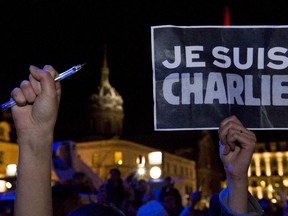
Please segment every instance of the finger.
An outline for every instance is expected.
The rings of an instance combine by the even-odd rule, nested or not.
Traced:
[[[238,133],[242,133],[247,130],[242,124],[239,119],[235,116],[231,116],[223,120],[220,124],[219,131],[218,129],[219,137],[225,145],[229,145],[229,143],[227,141],[227,136],[228,136],[236,132]],[[232,147],[233,149],[233,146]]]
[[[52,76],[55,76],[55,71],[51,71],[52,72],[51,73],[48,71],[40,69],[39,68],[32,65],[29,69],[30,69],[31,75],[31,82],[33,87],[38,94],[42,92],[42,91],[49,95],[55,94],[55,84],[54,80]],[[50,68],[50,71],[51,69],[51,67],[47,67],[45,68]],[[36,82],[37,81],[39,82]]]
[[[29,76],[29,80],[33,89],[33,90],[37,96],[38,95],[41,94],[41,86],[39,81],[35,79],[35,78],[31,73]]]
[[[18,88],[14,88],[11,93],[11,96],[18,106],[22,106],[26,105],[27,101],[26,103],[26,99],[22,92],[20,88],[16,87]]]
[[[236,116],[232,116],[230,117],[229,117],[225,119],[220,123],[219,132],[220,133],[224,133],[226,132],[227,134],[227,130],[230,128],[238,128],[240,132],[241,129],[245,129],[245,128],[238,118]]]
[[[48,71],[50,73],[54,80],[58,75],[58,72],[55,70],[53,66],[49,65],[45,65],[43,68],[43,70]]]
[[[226,125],[231,122],[234,122],[238,124],[242,125],[241,121],[234,115],[233,115],[231,116],[230,116],[224,119],[220,124],[220,128],[225,126]]]
[[[254,147],[256,143],[256,137],[254,133],[249,131],[242,132],[242,133],[237,130],[235,130],[232,132],[227,137],[227,145],[230,147],[232,151],[234,151],[236,146],[238,146],[242,148],[249,149],[247,148],[251,149],[254,148]]]
[[[231,128],[228,132],[228,136],[227,134],[226,138],[227,136],[226,141],[227,142],[226,145],[227,146],[229,147],[231,151],[234,151],[236,146],[237,137],[236,135],[234,130],[232,129]],[[234,132],[232,132],[233,130]]]
[[[35,93],[32,87],[31,82],[30,82],[26,80],[25,80],[21,82],[20,87],[21,90],[26,100],[26,102],[31,103],[33,103],[37,95]]]
[[[229,154],[231,151],[230,147],[228,145],[224,145],[223,142],[222,144],[220,140],[219,143],[219,147],[220,155],[224,155],[224,156]]]
[[[231,120],[233,122],[236,117],[237,116],[231,116],[226,118],[220,123],[218,131],[219,138],[224,145],[228,145],[227,144],[226,136],[228,135],[229,128],[231,127],[231,122],[230,124]]]
[[[49,72],[53,78],[54,80],[59,74],[55,68],[53,66],[49,65],[45,65],[43,69],[44,70]],[[56,89],[58,93],[58,94],[60,98],[61,93],[60,95],[61,91],[61,86],[60,82],[56,82],[55,85],[56,85]]]

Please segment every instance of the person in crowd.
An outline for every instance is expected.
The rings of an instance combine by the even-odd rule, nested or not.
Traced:
[[[136,178],[137,173],[135,172],[133,172],[127,176],[123,182],[126,193],[127,194],[121,204],[121,209],[126,216],[136,216],[136,215],[138,208],[135,198],[135,188],[137,184],[137,176]]]
[[[96,193],[96,198],[97,198],[96,202],[92,202],[88,204],[85,204],[77,208],[69,213],[69,216],[89,216],[87,215],[96,216],[102,216],[106,215],[117,216],[126,216],[123,212],[112,203],[108,201],[106,186],[107,185],[103,184],[98,188],[98,190]]]
[[[172,187],[167,187],[161,194],[160,198],[159,199],[160,202],[163,206],[167,212],[169,216],[180,216],[178,215],[182,212],[183,208],[182,202],[179,203],[178,196],[177,196],[179,192],[178,191],[176,188]]]
[[[100,203],[105,204],[103,205],[108,205],[112,204],[108,202],[107,195],[106,185],[104,184],[102,184],[98,189],[98,191],[96,193],[97,202]]]
[[[208,216],[209,214],[208,210],[206,209],[196,209],[195,206],[201,201],[202,195],[202,191],[200,190],[195,190],[190,196],[190,202],[188,206],[186,206],[180,214],[179,216]]]
[[[79,194],[78,187],[77,189],[74,185],[67,183],[64,184],[60,183],[53,186],[52,187],[52,196],[53,212],[53,216],[66,216],[72,211],[81,206],[82,204]]]
[[[84,172],[82,172],[78,171],[73,174],[72,180],[72,184],[78,189],[79,193],[83,193],[90,194],[97,192],[96,191],[92,184]]]
[[[159,200],[162,204],[170,216],[171,215],[179,215],[180,213],[183,209],[182,200],[179,190],[175,187],[173,179],[169,176],[166,176],[164,180],[164,185],[161,189],[159,195]]]
[[[128,198],[124,200],[121,206],[121,211],[127,216],[136,216],[138,209],[138,207],[134,199],[130,199]]]
[[[150,201],[155,200],[155,197],[151,189],[150,190],[150,185],[148,181],[144,179],[139,179],[137,182],[137,184],[134,190],[135,192],[134,191],[135,196],[135,200],[137,204],[138,208],[144,204]]]
[[[141,206],[138,210],[137,212],[137,216],[169,216],[168,212],[166,211],[164,207],[159,201],[155,200],[151,200]]]
[[[117,208],[121,208],[122,202],[127,198],[128,194],[124,185],[120,170],[118,168],[114,168],[110,170],[110,177],[108,180],[106,184],[107,196],[108,201],[113,203],[115,204]]]
[[[104,184],[104,180],[103,180],[95,173],[93,171],[81,158],[80,156],[76,154],[77,153],[73,151],[73,165],[77,171],[78,172],[83,173],[85,176],[85,178],[91,190],[91,192],[96,191],[100,186]]]
[[[209,203],[209,207],[208,212],[209,212],[209,216],[221,216],[221,209],[219,199],[219,194],[217,193],[211,195]]]

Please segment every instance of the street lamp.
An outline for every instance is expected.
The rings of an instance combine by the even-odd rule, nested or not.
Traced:
[[[162,152],[160,151],[156,151],[154,152],[150,152],[148,155],[148,157],[149,165],[153,165],[152,166],[150,169],[150,177],[153,179],[159,179],[161,177],[162,173],[162,168],[161,170],[162,162]]]
[[[152,179],[157,179],[161,177],[162,172],[161,168],[157,166],[153,166],[150,170],[150,175]]]

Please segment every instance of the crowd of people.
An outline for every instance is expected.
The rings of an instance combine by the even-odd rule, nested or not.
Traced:
[[[65,194],[61,188],[51,188],[51,169],[52,147],[55,123],[56,123],[61,95],[61,87],[60,82],[53,82],[58,73],[51,65],[47,65],[42,69],[34,66],[30,66],[29,80],[25,80],[10,93],[16,104],[11,108],[12,115],[17,133],[17,141],[19,145],[19,154],[17,180],[16,195],[14,210],[14,216],[52,216],[54,211],[67,208],[72,205],[73,209],[67,209],[69,216],[100,215],[135,215],[140,216],[149,215],[176,215],[187,216],[208,214],[213,215],[264,215],[264,211],[257,199],[248,192],[248,170],[253,154],[256,142],[256,137],[254,133],[246,128],[236,116],[229,116],[222,121],[219,126],[219,153],[226,173],[227,187],[211,198],[209,212],[200,212],[194,211],[194,207],[201,196],[201,191],[195,191],[191,196],[190,205],[182,207],[176,190],[171,185],[164,188],[157,200],[147,190],[147,182],[140,180],[130,191],[125,190],[124,182],[121,178],[119,170],[115,169],[111,170],[111,178],[96,191],[98,201],[83,205],[73,198],[75,194]],[[56,200],[55,195],[60,193],[66,197],[67,205],[60,205],[60,200]],[[67,192],[74,191],[67,188]]]

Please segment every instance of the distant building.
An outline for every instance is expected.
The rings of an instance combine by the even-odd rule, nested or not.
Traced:
[[[162,181],[166,176],[170,176],[175,180],[175,185],[179,190],[182,195],[183,203],[187,205],[187,199],[192,191],[196,190],[197,181],[196,170],[196,165],[195,161],[186,159],[163,151],[126,140],[114,139],[105,140],[82,142],[71,142],[71,148],[74,152],[72,157],[78,157],[102,180],[98,182],[100,184],[104,183],[109,177],[109,171],[113,168],[118,168],[121,172],[123,179],[131,175],[138,179],[144,179],[150,182],[152,188],[154,188],[157,192],[157,187],[162,186]],[[73,166],[75,170],[83,171],[75,162]],[[150,158],[156,153],[156,158]]]
[[[7,166],[12,164],[16,165],[18,162],[18,145],[15,143],[8,142],[4,142],[0,141],[0,178],[7,177]]]
[[[121,96],[114,87],[112,87],[109,81],[109,68],[107,62],[107,58],[106,49],[105,49],[103,66],[101,70],[101,81],[98,87],[98,91],[91,95],[90,117],[89,134],[91,140],[96,136],[100,136],[104,138],[117,137],[122,136],[124,114],[123,107],[123,100]]]
[[[249,170],[249,190],[253,195],[259,199],[266,198],[270,199],[273,203],[281,202],[281,192],[282,190],[287,198],[288,192],[288,144],[286,140],[281,142],[277,142],[257,143],[255,151]]]

